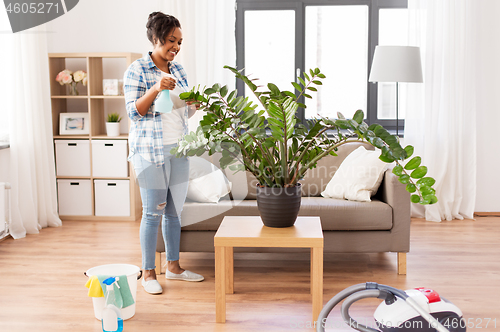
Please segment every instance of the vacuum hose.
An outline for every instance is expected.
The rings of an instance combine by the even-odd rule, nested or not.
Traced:
[[[350,327],[361,332],[381,332],[378,330],[359,323],[349,315],[349,308],[356,302],[362,299],[369,298],[379,298],[388,301],[393,301],[395,296],[402,299],[419,313],[425,319],[440,332],[449,332],[444,326],[422,308],[403,291],[392,287],[371,282],[351,286],[338,293],[324,306],[319,315],[316,324],[316,332],[325,332],[326,319],[328,315],[338,303],[345,299],[341,307],[341,315],[345,323]]]

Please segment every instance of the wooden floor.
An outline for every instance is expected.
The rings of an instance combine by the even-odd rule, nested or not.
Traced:
[[[94,318],[92,302],[87,295],[85,271],[97,265],[115,263],[127,263],[140,266],[141,260],[138,234],[139,224],[128,222],[72,222],[63,222],[63,227],[43,229],[40,234],[18,240],[8,239],[0,243],[0,332],[21,331],[102,331],[99,321]],[[436,223],[413,219],[411,233],[411,250],[407,257],[408,272],[406,276],[396,274],[396,254],[324,254],[324,303],[338,292],[351,285],[368,281],[378,282],[402,289],[424,286],[433,288],[461,309],[470,327],[468,331],[500,331],[500,218],[484,217],[476,220],[454,221]],[[160,280],[165,292],[161,295],[148,295],[138,286],[136,315],[124,323],[124,331],[312,331],[309,285],[309,255],[261,254],[235,254],[235,294],[227,297],[227,324],[215,324],[214,275],[214,255],[203,253],[183,253],[180,260],[183,267],[204,275],[206,280],[200,283]],[[353,317],[368,324],[380,300],[363,300],[352,308]],[[341,321],[337,307],[328,319],[328,331],[349,330]]]

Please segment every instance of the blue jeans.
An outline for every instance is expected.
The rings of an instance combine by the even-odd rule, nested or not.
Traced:
[[[131,160],[134,168],[140,189],[143,211],[140,229],[140,239],[142,254],[142,269],[150,270],[155,268],[155,257],[158,229],[161,221],[163,235],[168,261],[174,261],[179,260],[179,252],[181,228],[180,217],[187,193],[189,176],[189,162],[186,157],[178,158],[170,154],[170,150],[178,144],[164,145],[164,166],[156,168],[155,164],[147,161],[137,153],[133,155]]]

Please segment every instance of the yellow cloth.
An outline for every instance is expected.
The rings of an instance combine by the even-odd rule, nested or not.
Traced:
[[[89,288],[88,295],[90,297],[104,297],[103,291],[98,278],[97,276],[90,276],[85,286],[85,287]]]

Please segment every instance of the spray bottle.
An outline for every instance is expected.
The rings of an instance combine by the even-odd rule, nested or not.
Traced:
[[[105,305],[102,314],[102,326],[103,332],[119,332],[123,331],[123,320],[121,312],[117,305],[116,300],[114,288],[115,282],[118,288],[117,278],[111,277],[104,280],[103,283],[106,284]]]
[[[170,97],[169,90],[166,89],[161,91],[158,97],[155,102],[155,108],[156,112],[163,113],[168,113],[172,112],[173,104]],[[167,76],[175,79],[174,75],[168,74],[164,74],[162,75]]]

